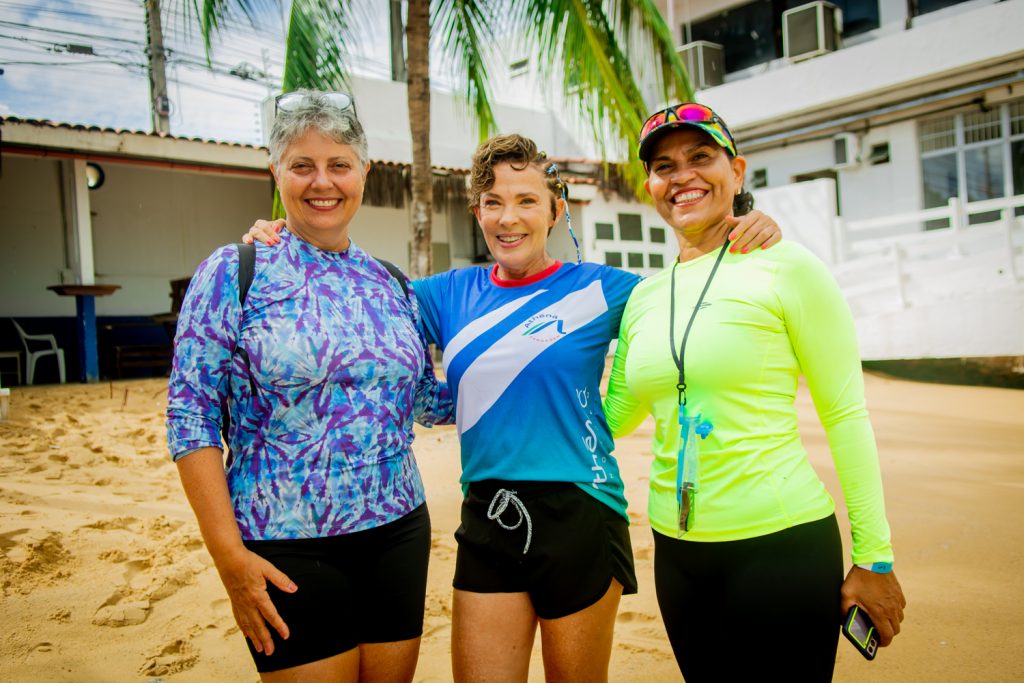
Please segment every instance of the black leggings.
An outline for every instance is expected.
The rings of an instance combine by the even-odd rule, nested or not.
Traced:
[[[805,682],[831,681],[840,627],[840,590],[843,580],[842,546],[835,515],[757,538],[723,542],[698,542],[679,540],[655,532],[655,577],[658,602],[677,663],[687,683],[757,680],[766,677]]]

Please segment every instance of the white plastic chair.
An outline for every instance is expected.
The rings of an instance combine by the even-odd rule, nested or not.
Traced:
[[[26,350],[27,385],[33,385],[35,365],[38,359],[50,355],[55,355],[57,359],[60,381],[63,385],[66,381],[64,354],[63,349],[59,348],[54,335],[28,335],[16,321],[12,319],[14,325]],[[51,347],[36,351],[31,351],[28,341],[46,342]]]

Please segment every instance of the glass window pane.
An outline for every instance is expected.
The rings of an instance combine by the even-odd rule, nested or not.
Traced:
[[[922,159],[922,165],[924,188],[924,208],[932,208],[947,205],[949,198],[958,195],[957,166],[957,161],[955,152],[929,158]],[[945,219],[938,219],[925,222],[926,229],[936,229],[949,227],[949,221]]]
[[[692,24],[689,35],[693,41],[704,40],[724,45],[726,73],[732,72],[781,57],[781,8],[775,8],[772,0],[757,0],[734,8]],[[683,25],[683,36],[688,28]]]
[[[1010,135],[1016,135],[1024,134],[1024,100],[1020,100],[1009,104],[1010,118]]]
[[[956,142],[955,137],[955,118],[953,116],[921,122],[919,131],[921,148],[922,153],[954,147]]]
[[[879,0],[831,0],[833,4],[837,5],[842,11],[843,24],[842,33],[845,37],[856,35],[879,27]],[[804,4],[803,0],[797,1],[792,0],[788,3],[792,8]]]
[[[967,180],[968,198],[969,202],[995,198],[1004,196],[1004,177],[1001,145],[994,145],[965,151],[964,156]],[[968,220],[969,224],[983,223],[998,220],[1002,212],[998,211],[992,211],[969,215]]]
[[[664,258],[662,254],[648,254],[648,264],[650,268],[660,269],[664,267]]]
[[[964,124],[964,138],[965,144],[977,143],[1000,138],[1000,109],[996,108],[987,112],[980,112],[964,114],[963,118]]]
[[[644,254],[640,253],[628,253],[628,266],[631,268],[644,268]]]
[[[924,208],[930,208],[945,206],[950,198],[957,195],[957,164],[955,152],[944,155],[923,159],[922,164],[924,187]]]
[[[1014,195],[1020,195],[1024,194],[1024,140],[1011,142],[1011,165],[1013,177],[1013,189]],[[1015,215],[1024,215],[1024,207],[1017,207],[1015,210]]]
[[[665,229],[660,227],[650,227],[650,241],[653,243],[665,243],[666,239],[665,234]]]
[[[1002,145],[992,145],[979,148],[966,150],[964,154],[968,197],[969,202],[984,200],[1004,196],[1004,180],[1002,150]]]
[[[617,252],[606,252],[605,257],[605,264],[609,266],[618,267],[622,267],[623,263],[622,254]]]
[[[597,239],[603,239],[610,240],[614,239],[614,226],[609,223],[596,223],[595,226]]]
[[[642,220],[640,214],[618,214],[618,220],[620,232],[620,239],[624,241],[643,241]]]

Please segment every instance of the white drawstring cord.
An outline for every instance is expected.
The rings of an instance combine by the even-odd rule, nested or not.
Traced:
[[[496,492],[489,506],[487,513],[488,519],[496,521],[503,529],[511,531],[520,527],[525,518],[527,526],[527,536],[523,554],[527,554],[532,538],[532,521],[524,504],[517,496],[517,491],[508,490],[501,488]],[[520,512],[520,519],[512,526],[505,524],[500,517],[510,504]],[[496,505],[498,509],[495,511]]]

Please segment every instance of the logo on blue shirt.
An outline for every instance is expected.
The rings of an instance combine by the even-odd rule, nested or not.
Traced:
[[[541,313],[531,318],[524,324],[525,330],[521,336],[528,336],[535,341],[544,342],[549,342],[554,341],[566,335],[563,329],[563,321],[555,315],[548,313]]]

